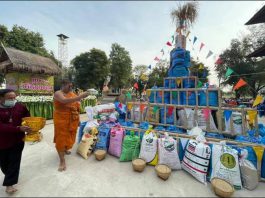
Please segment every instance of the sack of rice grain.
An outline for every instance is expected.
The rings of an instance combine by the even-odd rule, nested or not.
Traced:
[[[158,139],[156,134],[151,130],[147,130],[144,135],[141,144],[141,148],[139,157],[145,160],[146,162],[147,163],[151,165],[156,165],[158,162],[157,147],[157,143]]]
[[[113,127],[110,132],[110,142],[108,151],[109,153],[110,154],[117,157],[120,157],[122,149],[122,144],[124,136],[125,131],[124,130],[124,129],[119,126],[117,127]]]
[[[181,166],[179,157],[177,149],[178,148],[177,141],[173,138],[168,135],[168,133],[165,133],[165,137],[161,138],[158,139],[158,158],[159,164],[163,164],[168,166],[173,170],[177,170],[181,169]]]
[[[182,168],[188,172],[192,175],[198,180],[203,183],[206,184],[206,178],[207,172],[209,165],[211,153],[211,150],[209,146],[202,142],[200,142],[196,140],[190,140],[187,144],[184,157],[182,163]]]
[[[140,150],[140,137],[136,136],[133,131],[130,135],[126,135],[124,138],[122,146],[122,152],[120,157],[120,161],[124,162],[125,161],[132,161],[134,159],[138,158]]]
[[[239,167],[238,152],[237,150],[233,149],[229,146],[223,145],[213,144],[212,151],[212,162],[211,179],[216,177],[219,178],[223,179],[229,182],[233,185],[235,189],[241,189],[242,187],[240,171]]]

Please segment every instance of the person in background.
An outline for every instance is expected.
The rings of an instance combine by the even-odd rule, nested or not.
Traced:
[[[85,98],[88,96],[88,92],[84,92],[79,95],[74,94],[72,90],[73,85],[71,81],[67,80],[63,80],[62,83],[61,90],[56,91],[54,94],[54,111],[53,115],[54,121],[54,140],[55,146],[59,156],[60,161],[58,171],[62,171],[66,170],[65,154],[70,154],[70,150],[75,142],[77,130],[78,126],[79,126],[80,100]]]
[[[13,186],[18,183],[22,153],[24,146],[24,141],[25,133],[30,133],[31,129],[26,126],[21,126],[23,117],[29,117],[30,114],[26,107],[16,101],[16,95],[14,91],[10,89],[2,89],[0,92],[0,166],[3,173],[5,175],[3,183],[3,186],[6,186],[6,193],[11,194],[18,190]]]

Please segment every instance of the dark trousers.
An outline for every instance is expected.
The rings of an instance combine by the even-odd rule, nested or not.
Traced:
[[[2,171],[5,176],[3,184],[3,186],[11,186],[17,184],[19,175],[20,166],[22,153],[24,146],[24,142],[22,142],[10,148],[6,149],[0,149],[0,166]]]

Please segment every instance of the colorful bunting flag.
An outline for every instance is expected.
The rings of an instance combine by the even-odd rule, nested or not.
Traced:
[[[204,68],[204,67],[201,63],[199,66],[199,70],[205,69]]]
[[[151,69],[151,65],[149,65],[148,68]]]
[[[225,78],[228,78],[234,71],[229,67],[227,67],[227,72],[226,70]]]
[[[249,124],[252,124],[250,125],[254,124],[255,119],[257,115],[257,111],[255,110],[248,110],[247,113],[249,117]]]
[[[148,97],[150,96],[151,92],[151,90],[149,88],[146,92]]]
[[[203,85],[203,84],[199,79],[198,81],[197,88],[201,88]]]
[[[166,45],[171,46],[173,45],[168,41],[166,44]]]
[[[206,59],[210,57],[213,53],[210,49],[206,57]]]
[[[161,51],[164,56],[164,49],[161,49],[160,53]]]
[[[177,93],[178,92],[174,91],[173,90],[172,95],[175,99],[177,97]]]
[[[200,48],[199,52],[200,50],[201,52],[201,49],[206,45],[203,43],[201,43]]]
[[[233,90],[236,90],[243,86],[245,86],[247,84],[241,77],[235,86],[234,86]]]
[[[140,104],[140,112],[144,112],[143,111],[145,107],[145,104]]]
[[[128,102],[127,105],[128,110],[130,111],[132,109],[132,105],[134,105],[130,102]]]
[[[138,90],[139,89],[137,81],[134,85],[134,88]]]
[[[154,59],[155,61],[159,61],[161,60],[157,57],[155,57]]]
[[[173,113],[174,107],[173,106],[169,106],[168,109],[168,114],[170,117]]]
[[[220,57],[216,60],[215,64],[219,65],[223,63],[222,59]]]
[[[130,101],[132,98],[131,93],[129,92],[127,92],[126,96]]]
[[[186,35],[186,37],[187,39],[190,33],[190,31],[188,31]],[[189,40],[191,41],[190,38]]]
[[[206,109],[202,109],[202,113],[203,113],[205,119],[208,120],[210,115],[211,110],[208,108],[204,108]]]
[[[253,108],[254,107],[262,103],[263,101],[263,97],[261,95],[257,95],[257,96],[253,104]]]
[[[196,35],[193,40],[193,46],[194,44],[197,40],[197,39]]]
[[[159,91],[158,93],[161,98],[162,96],[162,91]]]
[[[258,162],[258,164],[261,163],[263,157],[264,151],[264,147],[260,146],[254,146],[252,147],[256,154]]]
[[[176,79],[176,82],[178,86],[180,85],[181,81],[181,79]]]
[[[207,71],[204,67],[204,69],[203,73],[202,78],[206,78],[207,76]]]
[[[159,107],[158,106],[154,106],[153,108],[153,112],[156,113]]]
[[[119,102],[118,106],[121,110],[122,108],[122,104],[120,103]]]
[[[174,35],[170,36],[172,37],[172,43],[174,43],[174,39],[175,39]]]
[[[226,121],[228,121],[230,118],[232,114],[232,110],[224,110],[224,116]]]

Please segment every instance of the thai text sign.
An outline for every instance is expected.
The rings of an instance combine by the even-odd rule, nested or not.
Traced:
[[[23,94],[53,94],[54,86],[54,77],[52,76],[48,76],[39,74],[15,73],[8,73],[6,76],[6,86],[7,88],[16,90],[18,93]]]

